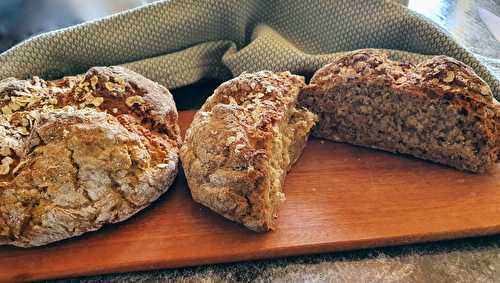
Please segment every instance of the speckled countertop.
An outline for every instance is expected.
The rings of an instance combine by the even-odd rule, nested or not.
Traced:
[[[500,278],[500,236],[480,238],[398,247],[349,252],[297,257],[249,262],[226,264],[210,265],[191,268],[117,274],[74,279],[72,281],[99,282],[210,282],[498,282]]]
[[[485,237],[406,246],[337,253],[238,263],[211,265],[189,268],[118,274],[71,279],[70,281],[100,282],[104,281],[117,282],[143,282],[158,281],[181,282],[232,282],[236,281],[281,282],[441,282],[500,282],[500,236]],[[409,0],[410,8],[426,15],[452,33],[455,38],[478,55],[500,76],[500,44],[488,31],[479,18],[477,8],[483,7],[500,16],[500,1],[492,0]]]

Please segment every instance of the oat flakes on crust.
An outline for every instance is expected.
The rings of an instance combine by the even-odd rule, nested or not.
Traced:
[[[11,78],[0,81],[0,152],[2,163],[0,170],[0,243],[24,247],[39,246],[98,229],[108,223],[123,221],[151,203],[167,190],[177,173],[178,153],[180,138],[175,105],[167,89],[129,70],[119,67],[98,67],[90,69],[85,75],[46,82],[36,77],[29,80],[19,80]],[[126,104],[129,97],[140,97],[141,103]]]
[[[297,96],[304,83],[304,79],[286,72],[276,73],[262,71],[251,74],[245,73],[219,86],[198,112],[186,133],[186,137],[180,153],[181,158],[193,199],[229,219],[243,224],[250,229],[257,231],[267,231],[275,228],[275,220],[279,203],[285,199],[282,187],[286,173],[302,152],[310,130],[316,120],[315,115],[305,110],[295,108]]]

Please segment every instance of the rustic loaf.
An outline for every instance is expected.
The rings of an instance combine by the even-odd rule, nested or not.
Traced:
[[[356,50],[338,58],[315,73],[309,85],[303,89],[299,99],[301,105],[318,114],[320,119],[312,134],[322,138],[406,154],[444,164],[460,169],[475,172],[482,172],[498,161],[500,145],[500,108],[488,85],[474,73],[472,69],[459,61],[445,56],[438,56],[415,66],[411,64],[389,60],[387,52],[371,49]]]
[[[296,108],[297,95],[304,84],[304,78],[286,72],[276,73],[262,71],[251,74],[246,73],[219,86],[196,114],[187,132],[180,154],[184,170],[193,199],[229,219],[243,224],[250,229],[257,231],[267,231],[275,228],[278,204],[285,199],[282,188],[286,173],[301,154],[309,133],[316,120],[316,116],[307,110]]]
[[[0,175],[0,243],[24,247],[43,245],[98,229],[106,223],[113,223],[125,220],[152,202],[168,189],[177,173],[178,151],[181,142],[177,120],[177,111],[172,97],[167,89],[129,70],[119,67],[94,67],[83,76],[69,77],[55,81],[44,81],[36,77],[28,80],[7,79],[0,81],[0,152],[1,156]]]

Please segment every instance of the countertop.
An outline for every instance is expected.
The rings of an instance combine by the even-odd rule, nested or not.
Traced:
[[[208,265],[198,267],[107,275],[63,280],[58,281],[111,282],[142,282],[157,281],[180,282],[232,282],[236,281],[281,282],[449,282],[500,282],[500,236],[484,237],[405,246],[286,258],[227,264]],[[494,0],[409,0],[410,8],[429,17],[451,33],[453,37],[476,54],[500,77],[500,44],[489,32],[479,17],[477,8],[482,7],[500,16],[500,1]]]

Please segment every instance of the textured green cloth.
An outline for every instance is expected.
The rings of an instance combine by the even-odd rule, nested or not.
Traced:
[[[407,60],[417,63],[432,54],[444,54],[462,61],[469,65],[485,80],[489,83],[496,97],[500,97],[500,81],[476,57],[458,44],[444,31],[426,19],[394,1],[386,0],[334,0],[328,1],[284,0],[280,1],[266,0],[171,0],[157,3],[101,20],[38,36],[0,54],[0,79],[10,76],[25,77],[36,75],[49,79],[84,72],[90,67],[100,65],[124,65],[170,88],[180,87],[204,79],[216,78],[225,80],[244,71],[271,70],[289,70],[294,73],[309,74],[342,52],[366,47],[390,49],[394,58]]]

